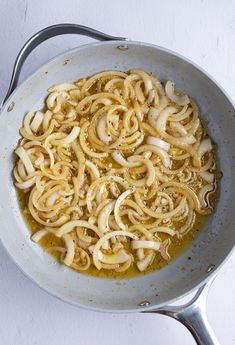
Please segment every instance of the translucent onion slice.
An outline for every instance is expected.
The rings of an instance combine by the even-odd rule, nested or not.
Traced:
[[[200,172],[199,174],[205,181],[209,183],[213,183],[215,176],[214,174],[207,171],[203,172]]]
[[[172,81],[167,81],[165,88],[166,94],[170,100],[181,106],[187,105],[190,101],[188,96],[183,94],[179,96],[175,94],[175,83]]]
[[[63,225],[56,231],[56,235],[57,237],[61,237],[65,234],[66,234],[70,232],[75,228],[73,227],[82,227],[93,230],[99,237],[102,237],[103,235],[104,234],[100,231],[99,231],[97,227],[88,223],[87,221],[79,220],[73,220],[75,221],[70,221]]]
[[[37,132],[39,128],[43,121],[44,115],[41,111],[37,111],[30,125],[31,128],[33,132]]]
[[[172,122],[171,124],[170,122],[170,127],[173,131],[178,133],[182,136],[184,136],[188,135],[188,133],[184,126],[181,123],[177,122]]]
[[[100,178],[100,174],[98,169],[96,165],[92,162],[88,160],[85,161],[85,166],[89,168],[91,170],[94,177],[94,179],[96,179]]]
[[[23,190],[28,188],[34,185],[36,181],[36,177],[35,176],[30,179],[24,182],[20,183],[15,183],[15,186],[18,188]]]
[[[120,208],[121,204],[125,198],[126,198],[135,191],[133,189],[129,189],[122,193],[118,198],[115,203],[114,212],[114,214],[115,220],[118,225],[122,230],[126,230],[126,226],[122,221],[120,214]]]
[[[146,185],[149,187],[154,183],[156,175],[155,168],[151,160],[144,158],[140,156],[135,155],[131,157],[129,157],[130,162],[131,161],[139,161],[146,165],[147,170],[148,172],[146,178]]]
[[[163,140],[162,139],[150,136],[148,136],[146,142],[150,145],[154,145],[161,148],[161,149],[165,149],[163,150],[168,151],[170,148],[170,144]]]
[[[177,108],[169,106],[164,109],[161,112],[158,117],[156,121],[155,127],[159,133],[160,134],[165,138],[167,138],[172,144],[177,145],[181,147],[185,145],[189,145],[195,143],[196,141],[195,137],[191,134],[181,137],[174,137],[166,133],[166,126],[169,116],[177,112]]]
[[[49,127],[49,123],[52,117],[52,112],[48,110],[49,111],[46,111],[45,115],[44,115],[42,127],[43,127],[43,128],[44,133],[48,128]]]
[[[72,236],[69,234],[64,234],[62,237],[65,244],[66,249],[66,253],[65,257],[63,261],[67,266],[70,266],[72,263],[74,258],[75,252],[75,245],[73,241]]]
[[[154,128],[156,128],[156,121],[160,113],[160,110],[156,108],[152,107],[150,107],[150,109],[148,113],[148,121],[150,125]]]
[[[44,236],[48,234],[48,231],[44,229],[42,229],[34,233],[31,237],[32,241],[36,243],[38,243]]]
[[[51,141],[52,144],[58,146],[62,146],[70,144],[77,138],[80,132],[80,127],[76,126],[75,125],[69,135],[62,139],[55,139]]]
[[[132,240],[131,243],[131,247],[133,250],[142,248],[143,249],[151,249],[156,250],[156,251],[160,249],[160,242],[153,241],[137,240]]]
[[[50,110],[54,108],[55,106],[57,97],[60,96],[64,98],[65,99],[67,99],[69,96],[67,92],[62,92],[64,91],[60,92],[56,91],[51,93],[50,93],[48,97],[47,98],[46,102],[47,106]]]
[[[208,184],[201,188],[201,189],[198,195],[198,197],[200,201],[201,206],[204,208],[208,207],[208,203],[206,199],[207,194],[213,191],[215,187],[212,184]]]
[[[105,183],[101,183],[96,194],[96,201],[99,206],[98,205],[98,208],[103,201],[104,201],[105,197],[105,196],[107,193],[106,187]],[[92,208],[93,207],[89,208],[92,209]]]
[[[25,129],[27,133],[32,134],[33,134],[31,129],[30,124],[31,121],[34,116],[34,112],[28,112],[25,117],[23,123]]]
[[[167,240],[164,240],[161,246],[161,250],[160,251],[161,255],[165,260],[169,261],[171,257],[168,251],[169,247],[171,243],[171,240],[169,239],[165,239]]]
[[[133,239],[137,239],[139,238],[135,235],[129,232],[125,231],[113,231],[106,234],[98,240],[98,241],[92,249],[93,251],[93,260],[94,264],[99,271],[102,267],[102,266],[99,261],[98,254],[98,253],[104,242],[113,237],[120,236],[124,236],[129,237]]]
[[[209,138],[202,140],[202,141],[198,147],[197,152],[200,159],[206,152],[210,152],[211,151],[213,147],[212,146],[211,140]]]
[[[21,179],[25,180],[27,177],[27,176],[24,165],[20,159],[17,164],[17,169],[19,174],[21,178]]]
[[[154,145],[141,145],[135,152],[135,154],[137,154],[141,153],[145,151],[149,151],[155,153],[160,156],[161,159],[163,163],[166,168],[170,167],[171,163],[171,160],[169,154],[164,150],[159,147],[158,147]]]
[[[145,257],[144,253],[144,249],[142,248],[138,249],[137,249],[136,253],[138,260],[143,260]]]
[[[53,205],[57,199],[61,196],[59,193],[54,193],[50,195],[46,201],[46,206],[48,206],[48,207]]]
[[[121,264],[125,262],[129,259],[129,255],[127,254],[125,250],[122,249],[117,252],[118,253],[111,254],[107,254],[101,253],[103,252],[99,250],[98,253],[98,260],[103,263],[108,264]]]
[[[161,232],[169,234],[171,236],[177,235],[176,234],[177,232],[171,228],[163,226],[159,226],[157,227],[151,228],[150,231],[152,232],[153,230],[157,232],[155,233]]]
[[[144,83],[145,89],[146,94],[148,94],[151,89],[152,91],[153,87],[153,86],[151,78],[145,71],[136,69],[137,70],[133,70],[130,72],[138,75],[142,78]]]
[[[131,232],[139,232],[144,235],[144,236],[147,240],[151,241],[153,240],[153,236],[151,232],[148,230],[147,230],[145,226],[141,224],[137,224],[135,225],[131,225],[128,230]]]
[[[141,165],[141,162],[128,162],[119,151],[114,151],[113,153],[112,151],[112,155],[111,153],[113,159],[119,164],[124,167],[132,168],[133,167],[137,167]]]
[[[98,216],[98,227],[100,231],[104,233],[108,231],[110,231],[109,224],[109,217],[114,208],[115,204],[115,201],[110,201],[107,205],[106,204],[100,212]]]
[[[100,120],[99,120],[96,128],[98,136],[99,136],[100,140],[107,144],[111,141],[112,141],[112,137],[106,133],[106,124],[107,116],[105,115],[106,116],[102,116]]]
[[[137,262],[136,264],[138,268],[141,272],[145,270],[146,270],[147,267],[151,264],[153,260],[155,255],[154,252],[152,252],[147,255],[146,255],[145,259],[142,260]]]
[[[48,92],[55,92],[68,91],[73,90],[78,88],[75,84],[67,82],[63,83],[57,84],[48,89]]]
[[[22,146],[18,147],[15,151],[15,152],[19,157],[23,163],[28,174],[30,174],[34,172],[35,170],[29,157],[27,153],[23,147]]]

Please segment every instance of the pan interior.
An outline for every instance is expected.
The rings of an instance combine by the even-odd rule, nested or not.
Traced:
[[[235,172],[235,115],[233,106],[217,85],[213,82],[200,70],[191,63],[174,54],[154,46],[137,42],[127,42],[128,49],[118,49],[124,42],[106,42],[81,47],[55,58],[41,68],[24,82],[10,98],[1,113],[0,130],[1,141],[0,152],[1,167],[0,172],[1,189],[0,202],[0,218],[1,222],[0,233],[1,241],[20,268],[40,286],[58,297],[75,304],[96,309],[123,311],[137,310],[143,308],[140,304],[144,301],[149,301],[149,307],[161,305],[186,293],[205,280],[212,271],[207,272],[210,267],[215,270],[226,257],[233,247],[235,238],[234,228],[235,224],[234,208],[235,202],[234,186]],[[178,89],[183,91],[195,99],[199,106],[202,118],[206,124],[210,135],[217,145],[219,161],[223,176],[220,183],[220,195],[215,214],[209,217],[198,237],[185,252],[163,269],[140,277],[121,280],[108,280],[79,274],[59,264],[50,256],[44,253],[41,247],[30,240],[30,232],[25,223],[20,211],[11,175],[14,158],[12,153],[19,139],[18,130],[21,126],[24,114],[28,111],[37,109],[42,105],[49,86],[65,81],[74,81],[82,77],[91,75],[100,71],[111,69],[125,71],[134,68],[141,68],[158,76],[162,81],[175,80]],[[9,106],[14,102],[13,108],[10,112]]]

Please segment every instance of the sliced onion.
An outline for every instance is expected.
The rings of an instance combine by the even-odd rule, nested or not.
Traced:
[[[144,249],[142,248],[138,249],[137,249],[136,253],[138,260],[143,260],[145,257],[144,253]]]
[[[20,159],[17,164],[17,166],[18,172],[21,178],[21,179],[25,180],[27,177],[26,170],[25,172],[25,167],[22,161]]]
[[[103,252],[99,250],[98,253],[98,258],[100,262],[107,264],[121,264],[125,262],[129,259],[129,255],[127,254],[125,250],[122,249],[117,252],[118,253],[111,254],[107,254],[101,253]]]
[[[163,163],[166,168],[170,167],[171,163],[171,160],[169,154],[164,150],[159,147],[158,147],[154,145],[142,145],[144,146],[140,146],[135,152],[135,154],[137,154],[141,153],[145,151],[150,151],[159,155]]]
[[[117,186],[114,182],[111,182],[110,185],[110,191],[112,195],[116,198],[118,198],[118,197],[120,194],[120,192]]]
[[[100,120],[99,120],[96,128],[98,136],[99,136],[100,140],[107,144],[108,143],[111,141],[112,141],[112,137],[109,135],[107,135],[106,130],[106,122],[107,116],[105,115],[106,116],[102,116]]]
[[[149,91],[153,89],[152,81],[150,76],[149,76],[145,71],[141,70],[136,69],[138,70],[133,70],[130,72],[138,75],[143,79],[143,81],[145,86],[145,90],[148,95]]]
[[[98,218],[98,227],[100,231],[104,233],[110,230],[109,225],[109,217],[114,208],[115,204],[115,201],[110,201],[107,205],[106,204],[100,212]]]
[[[31,129],[35,132],[37,132],[39,128],[43,121],[44,115],[41,111],[37,111],[35,115],[34,116],[33,120],[30,125]]]
[[[189,98],[188,96],[184,94],[180,96],[177,96],[175,93],[175,83],[172,81],[167,81],[166,85],[165,86],[166,96],[167,94],[168,98],[177,104],[181,106],[186,105],[190,102]]]
[[[61,196],[60,194],[55,192],[56,193],[51,194],[48,198],[46,202],[46,206],[50,207],[51,206],[54,204],[57,199]]]
[[[62,237],[63,235],[68,233],[72,231],[74,227],[82,227],[93,230],[99,237],[102,237],[103,233],[100,231],[99,231],[97,227],[88,223],[87,221],[79,220],[73,220],[75,221],[70,221],[60,227],[56,232],[56,236],[58,237]]]
[[[47,110],[44,116],[43,120],[43,124],[42,125],[44,133],[47,129],[48,129],[50,120],[51,120],[52,116],[52,112],[49,110]]]
[[[65,257],[63,261],[67,266],[70,266],[72,263],[74,258],[75,252],[75,245],[73,241],[72,236],[68,234],[64,234],[62,237],[64,241],[66,248],[66,253]]]
[[[146,142],[146,143],[150,145],[154,145],[161,148],[161,149],[165,149],[163,150],[168,151],[170,148],[170,144],[163,140],[162,139],[151,136],[148,136]]]
[[[170,236],[174,236],[176,233],[176,231],[168,227],[163,226],[159,226],[155,228],[150,229],[152,230],[151,231],[153,230],[157,232],[155,233],[161,232],[169,234]]]
[[[98,204],[99,205],[100,205],[104,198],[104,196],[106,192],[106,187],[105,183],[101,183],[98,190],[96,194],[96,201]]]
[[[48,89],[48,92],[55,92],[68,91],[73,90],[78,88],[75,84],[66,82],[64,83],[57,84]]]
[[[92,171],[94,178],[95,179],[96,179],[100,178],[100,174],[98,169],[96,165],[92,162],[88,160],[87,159],[85,163],[86,167],[90,168],[91,172]]]
[[[171,259],[169,258],[171,258],[169,253],[168,250],[171,243],[171,240],[169,239],[165,239],[167,240],[164,240],[161,246],[161,250],[160,251],[161,255],[163,258],[164,259],[168,261]]]
[[[211,151],[213,147],[212,146],[211,140],[208,138],[203,140],[202,141],[199,146],[197,150],[197,152],[200,159],[206,152],[210,152]]]
[[[214,190],[214,186],[212,184],[208,184],[201,188],[201,189],[198,195],[198,197],[200,201],[201,206],[204,208],[208,207],[207,200],[206,201],[206,196],[208,193],[213,191]]]
[[[170,123],[170,128],[175,131],[178,132],[181,136],[185,136],[189,134],[188,133],[184,126],[180,123],[178,122],[174,122]]]
[[[93,261],[96,268],[100,270],[102,267],[102,266],[99,261],[98,257],[98,253],[104,242],[109,239],[113,237],[120,236],[124,236],[129,237],[133,239],[137,239],[139,238],[135,235],[129,232],[125,231],[113,231],[106,234],[102,237],[99,239],[94,248],[94,250],[92,247],[93,253]]]
[[[156,250],[156,251],[160,249],[160,242],[152,241],[136,240],[132,240],[131,243],[131,247],[133,250],[142,248],[143,249],[151,249]]]
[[[50,110],[54,108],[56,103],[56,100],[58,96],[62,96],[65,100],[66,99],[70,96],[67,93],[62,91],[62,92],[55,91],[55,92],[50,93],[46,100],[47,106]]]
[[[130,167],[128,168],[137,167],[141,165],[141,163],[139,162],[129,162],[122,156],[121,152],[117,151],[113,151],[115,152],[111,152],[113,153],[111,154],[113,159],[119,164],[124,167]]]
[[[146,177],[146,185],[149,187],[154,183],[156,175],[155,168],[151,160],[144,158],[141,156],[133,155],[135,156],[129,157],[130,162],[131,161],[139,161],[146,165],[146,166],[148,173]]]
[[[34,112],[28,112],[25,117],[23,122],[24,126],[25,129],[27,133],[32,135],[33,134],[31,129],[30,124],[31,121],[34,116]]]
[[[155,256],[154,252],[149,253],[148,255],[146,255],[145,259],[142,260],[137,262],[137,266],[140,271],[142,272],[142,271],[146,270],[146,269],[151,263],[154,258],[154,254]]]
[[[110,249],[110,244],[108,240],[104,242],[102,246],[102,249],[106,250]]]
[[[148,113],[148,121],[150,125],[154,128],[156,128],[156,121],[160,113],[160,110],[156,108],[152,107],[150,107],[150,109]]]
[[[134,192],[133,189],[129,189],[122,193],[118,198],[115,203],[114,212],[114,214],[115,220],[118,225],[122,230],[126,230],[126,225],[122,222],[120,214],[120,208],[121,204],[125,198]]]
[[[67,145],[73,142],[78,136],[80,132],[80,127],[76,126],[74,126],[71,132],[65,138],[61,139],[55,139],[50,142],[54,145],[58,145],[62,146]]]
[[[195,143],[196,141],[195,137],[191,134],[181,137],[174,137],[166,133],[166,126],[168,118],[178,110],[174,107],[169,106],[162,110],[157,119],[155,127],[159,133],[160,134],[165,138],[169,138],[168,139],[172,144],[177,145],[181,147],[185,145],[189,145]]]
[[[15,151],[15,152],[19,157],[23,163],[28,174],[30,174],[34,172],[35,170],[29,157],[27,153],[23,147],[22,146],[18,147]]]
[[[200,172],[199,174],[205,181],[209,183],[213,183],[215,176],[214,174],[207,171],[203,172]]]
[[[38,231],[33,234],[31,238],[33,242],[38,243],[44,236],[48,234],[48,231],[44,229],[42,229]]]
[[[20,183],[15,183],[16,187],[20,189],[26,189],[34,185],[36,181],[36,177],[35,176],[30,179],[24,182]]]

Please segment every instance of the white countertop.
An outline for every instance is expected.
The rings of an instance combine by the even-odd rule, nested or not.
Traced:
[[[31,0],[2,0],[0,14],[0,100],[5,96],[14,60],[23,43],[34,33],[43,27],[57,23],[66,22],[83,24],[113,35],[129,37],[134,40],[145,41],[172,49],[191,59],[208,71],[225,89],[235,100],[235,0],[177,0],[151,0],[121,0],[117,1],[105,0],[46,0],[35,1]],[[41,290],[22,274],[0,246],[0,345],[94,345],[98,344],[107,345],[133,344],[138,345],[168,345],[172,344],[187,345],[195,344],[189,332],[177,321],[161,315],[127,314],[118,315],[92,312],[75,308],[55,299]],[[235,345],[235,253],[221,271],[212,285],[209,295],[207,307],[209,319],[222,345]],[[32,53],[25,66],[22,79],[53,56],[68,49],[92,40],[82,37],[69,36],[56,38],[45,44]]]

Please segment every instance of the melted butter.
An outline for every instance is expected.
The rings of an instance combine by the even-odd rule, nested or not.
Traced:
[[[171,238],[171,244],[169,248],[169,253],[172,259],[169,261],[164,260],[159,253],[157,253],[153,262],[144,272],[140,272],[136,266],[137,265],[132,265],[127,271],[120,273],[111,270],[107,270],[101,269],[99,272],[92,264],[89,269],[85,271],[81,271],[80,273],[94,276],[102,278],[108,278],[112,279],[123,278],[128,278],[143,275],[153,271],[158,270],[162,268],[167,265],[184,251],[185,251],[197,236],[198,232],[202,228],[203,224],[208,216],[200,215],[196,214],[196,220],[194,226],[190,232],[188,233],[180,240],[175,236]],[[19,201],[22,213],[28,226],[32,233],[34,233],[42,228],[42,225],[41,225],[35,221],[27,210],[27,198],[25,194],[21,190],[18,194]],[[45,251],[48,247],[56,246],[60,246],[63,244],[62,240],[56,237],[51,234],[48,234],[39,242]],[[60,260],[60,252],[56,251],[50,253],[56,260]],[[160,236],[163,240],[165,235],[161,233]]]

